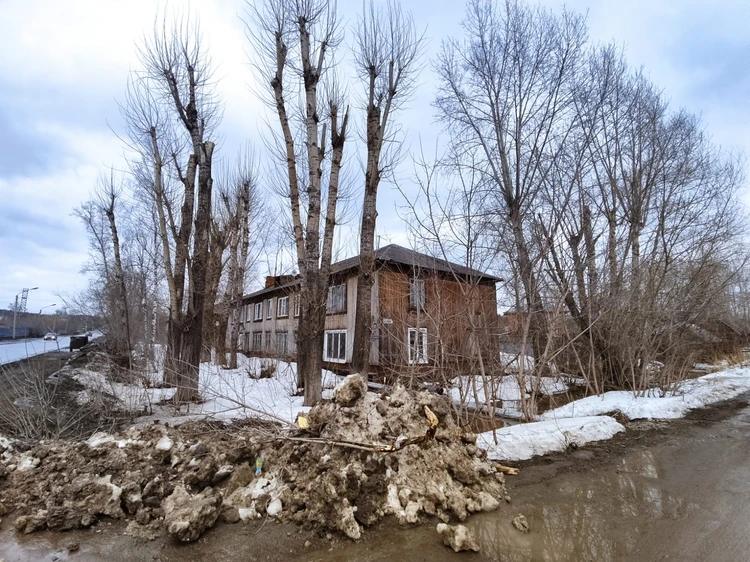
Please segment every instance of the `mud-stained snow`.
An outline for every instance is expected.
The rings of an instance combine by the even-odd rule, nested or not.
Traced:
[[[684,417],[688,411],[722,401],[734,398],[743,393],[750,391],[750,367],[738,366],[682,382],[666,392],[656,389],[649,391],[646,396],[636,396],[630,391],[611,391],[598,396],[592,396],[571,402],[563,406],[549,411],[539,417],[543,420],[559,420],[565,418],[574,418],[619,412],[629,419],[674,419]]]
[[[508,461],[526,460],[532,457],[565,450],[572,445],[579,446],[592,442],[609,439],[626,428],[610,416],[591,416],[529,423],[511,426],[496,430],[483,433],[478,435],[477,446],[487,449],[489,459]]]

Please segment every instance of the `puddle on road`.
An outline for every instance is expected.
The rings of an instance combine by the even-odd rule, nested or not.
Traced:
[[[507,562],[615,561],[632,552],[644,530],[656,520],[676,520],[688,516],[697,506],[666,492],[661,485],[663,470],[653,452],[646,450],[630,454],[606,472],[566,474],[531,488],[524,488],[511,512],[524,513],[533,531],[529,534],[521,534],[511,525],[507,510],[494,514],[484,514],[473,518],[468,525],[474,530],[485,554],[492,559]]]

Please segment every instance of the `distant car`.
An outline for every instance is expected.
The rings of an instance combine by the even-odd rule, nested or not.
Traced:
[[[55,333],[48,333],[43,337],[44,341],[57,341],[57,334]]]

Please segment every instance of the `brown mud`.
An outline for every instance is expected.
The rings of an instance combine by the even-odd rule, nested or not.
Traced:
[[[273,522],[266,518],[235,525],[221,525],[207,531],[198,541],[184,545],[164,535],[151,543],[123,535],[125,523],[104,521],[89,529],[63,533],[42,532],[27,536],[17,535],[7,519],[0,526],[0,558],[6,562],[32,560],[149,560],[160,561],[185,560],[327,560],[338,561],[422,560],[436,562],[445,560],[550,561],[598,561],[701,560],[721,562],[747,560],[750,549],[750,408],[745,400],[735,400],[692,413],[687,419],[668,422],[629,422],[627,431],[611,440],[587,447],[517,464],[521,469],[520,475],[506,479],[512,501],[493,512],[474,515],[465,524],[474,531],[482,552],[456,554],[443,546],[435,529],[437,518],[421,526],[401,528],[391,517],[373,525],[356,543],[338,535],[328,538],[315,530]],[[511,522],[522,513],[530,526],[530,533],[519,532]]]

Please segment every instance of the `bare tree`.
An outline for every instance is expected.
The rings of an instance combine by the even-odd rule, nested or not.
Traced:
[[[455,145],[469,151],[480,149],[483,158],[477,165],[494,197],[487,201],[513,240],[513,254],[523,287],[525,304],[531,317],[532,344],[535,354],[541,354],[546,340],[546,321],[539,277],[535,265],[540,259],[533,255],[533,235],[530,231],[533,212],[541,186],[555,164],[559,146],[569,133],[572,120],[567,118],[572,106],[572,81],[580,64],[586,33],[584,18],[567,12],[558,17],[540,7],[529,7],[515,0],[495,3],[481,0],[470,0],[463,25],[466,35],[464,41],[450,40],[445,43],[436,64],[440,82],[436,103],[440,119],[445,122]]]
[[[419,65],[423,42],[410,15],[402,12],[399,5],[389,2],[384,9],[378,9],[371,0],[365,7],[357,28],[355,52],[355,65],[361,81],[365,85],[366,105],[366,142],[367,152],[362,213],[360,231],[360,265],[358,277],[353,359],[353,369],[367,374],[369,370],[372,324],[372,288],[374,284],[374,244],[377,213],[377,194],[381,179],[399,160],[398,124],[392,121],[394,115],[413,92],[420,69]]]
[[[93,198],[76,209],[74,213],[84,224],[89,233],[91,249],[89,271],[96,274],[95,287],[91,295],[98,304],[98,312],[106,319],[108,326],[108,343],[113,352],[117,355],[130,367],[131,353],[130,312],[125,269],[122,258],[120,234],[117,227],[116,212],[120,198],[121,189],[115,178],[115,172],[111,169],[109,178],[100,178]]]
[[[335,3],[328,0],[268,0],[257,5],[248,4],[251,20],[249,32],[261,57],[258,66],[273,96],[269,101],[278,117],[288,186],[286,193],[289,199],[301,286],[301,313],[299,323],[298,368],[304,383],[304,405],[312,405],[320,400],[322,392],[322,354],[327,297],[343,154],[348,129],[349,109],[342,109],[342,96],[337,87],[331,67],[335,50],[339,43],[339,29]],[[302,106],[299,118],[295,119],[293,108],[297,98]],[[323,183],[326,176],[328,181],[326,197],[323,192]],[[300,137],[305,145],[298,150],[296,142]]]

